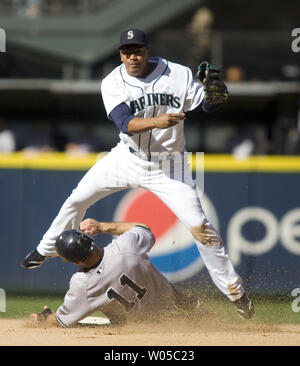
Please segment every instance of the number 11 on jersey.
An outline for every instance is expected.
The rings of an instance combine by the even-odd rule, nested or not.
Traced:
[[[138,299],[142,299],[142,298],[145,294],[147,290],[146,288],[142,288],[125,274],[123,274],[119,279],[120,283],[122,286],[126,286],[126,285],[130,288],[135,292]],[[136,303],[133,301],[129,301],[112,288],[107,289],[107,295],[109,299],[114,299],[123,306],[124,306],[125,310],[125,311],[129,312],[135,305]]]

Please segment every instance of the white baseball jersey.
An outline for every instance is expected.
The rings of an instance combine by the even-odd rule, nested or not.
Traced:
[[[191,70],[184,66],[156,57],[158,58],[150,58],[150,62],[157,62],[157,65],[153,72],[145,78],[141,79],[130,76],[126,71],[125,65],[123,64],[116,68],[102,81],[101,88],[103,99],[108,117],[110,113],[118,104],[126,103],[136,117],[148,118],[160,115],[164,113],[180,113],[190,111],[196,108],[202,102],[204,95],[203,87],[194,80]],[[169,152],[179,152],[183,151],[185,146],[184,129],[184,122],[181,122],[176,125],[166,129],[153,129],[143,133],[130,136],[121,132],[120,137],[121,140],[136,151],[141,151],[145,153],[168,151]]]
[[[166,278],[154,267],[146,253],[151,249],[155,241],[151,232],[143,227],[136,226],[113,240],[111,244],[104,248],[104,255],[99,265],[87,271],[79,271],[72,276],[69,289],[65,297],[63,305],[59,307],[56,313],[57,320],[63,327],[67,327],[75,323],[98,310],[102,311],[110,319],[143,319],[147,316],[152,316],[171,308],[175,301],[172,287]]]

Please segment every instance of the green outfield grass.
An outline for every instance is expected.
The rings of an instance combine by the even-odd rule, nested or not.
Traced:
[[[34,313],[42,311],[44,305],[48,305],[51,310],[55,310],[62,304],[63,300],[63,296],[24,295],[18,295],[14,294],[12,295],[6,294],[6,312],[0,313],[0,318],[24,318],[29,317],[31,313]]]
[[[266,324],[300,324],[300,312],[294,312],[292,309],[292,303],[295,299],[288,296],[263,296],[252,296],[255,304],[255,316],[249,321],[252,322]],[[28,295],[6,294],[6,312],[0,312],[0,318],[25,318],[29,317],[31,313],[40,312],[44,305],[48,305],[54,312],[63,302],[63,295],[59,296],[35,295]],[[203,313],[212,315],[222,319],[230,321],[234,323],[241,321],[237,316],[232,303],[220,295],[215,295],[199,294],[202,304]]]
[[[300,312],[294,312],[291,305],[293,300],[287,297],[282,298],[266,297],[261,297],[255,298],[254,296],[253,300],[255,305],[255,316],[249,321],[252,322],[266,324],[300,324]],[[209,308],[214,307],[216,308],[216,313],[223,314],[224,318],[230,320],[234,322],[240,321],[240,318],[236,316],[236,314],[231,303],[226,300],[220,300],[214,301],[210,300],[206,300],[206,304]]]

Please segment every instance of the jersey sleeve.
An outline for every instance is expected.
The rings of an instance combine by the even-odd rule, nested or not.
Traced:
[[[124,92],[122,94],[123,86],[119,84],[117,79],[112,75],[108,75],[107,77],[102,80],[101,87],[101,92],[103,101],[106,111],[108,118],[112,118],[109,115],[114,109],[118,105],[127,101],[127,97]]]
[[[120,252],[126,253],[130,253],[141,254],[149,252],[155,243],[155,240],[154,236],[150,230],[142,226],[136,226],[119,236],[116,241],[119,248]]]
[[[83,277],[83,273],[78,272],[72,276],[70,283],[70,287],[66,294],[64,299],[64,303],[57,309],[56,314],[56,319],[62,327],[68,327],[76,323],[87,316],[92,312],[89,305],[87,298],[87,294],[85,282],[86,282]]]
[[[130,135],[128,132],[128,125],[131,119],[135,117],[126,103],[122,103],[118,105],[110,112],[109,117],[112,120],[122,133],[128,134]]]
[[[184,104],[184,112],[190,111],[194,109],[199,106],[202,102],[204,97],[204,91],[202,85],[194,80],[192,73],[192,72],[188,67],[187,69],[187,77],[186,92]]]

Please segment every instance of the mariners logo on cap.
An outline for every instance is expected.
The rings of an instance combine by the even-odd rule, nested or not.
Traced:
[[[129,30],[127,33],[127,39],[132,39],[134,36],[134,34],[132,30]]]
[[[152,193],[143,189],[136,189],[125,194],[116,209],[114,217],[114,221],[132,221],[143,222],[150,226],[156,239],[156,243],[149,253],[150,258],[152,262],[158,269],[162,273],[173,283],[185,281],[190,279],[196,275],[204,268],[204,264],[200,255],[196,244],[189,230],[185,227],[165,204]],[[207,196],[202,195],[201,200],[208,218],[218,227],[217,220],[217,216],[213,206]]]

